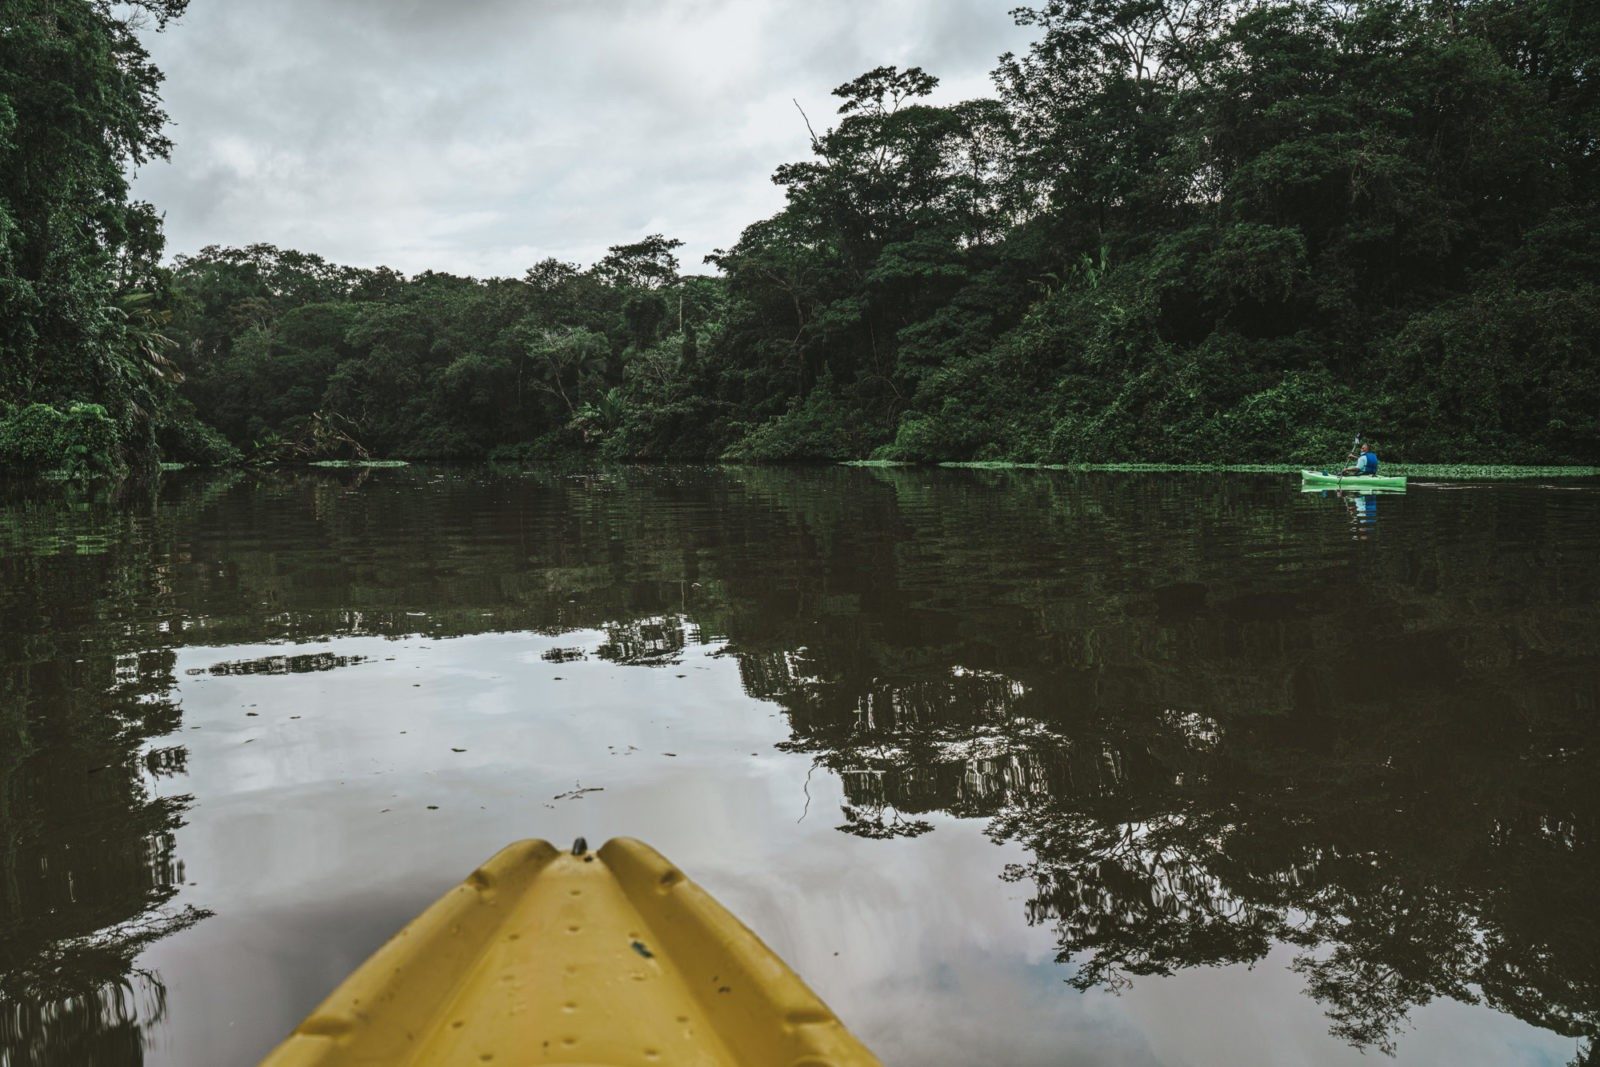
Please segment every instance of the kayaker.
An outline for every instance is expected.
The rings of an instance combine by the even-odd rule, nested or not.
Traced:
[[[1340,475],[1369,476],[1376,476],[1378,472],[1379,461],[1376,453],[1368,443],[1362,443],[1359,447],[1359,455],[1355,465],[1342,470]]]

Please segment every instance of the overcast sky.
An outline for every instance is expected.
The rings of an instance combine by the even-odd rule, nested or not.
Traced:
[[[698,271],[705,252],[733,244],[744,226],[779,209],[783,193],[769,181],[775,166],[808,155],[806,132],[791,98],[803,105],[820,131],[834,119],[832,88],[879,64],[922,67],[941,78],[940,101],[993,93],[988,76],[1001,52],[1026,48],[1027,39],[1006,14],[1017,0],[270,0],[194,0],[187,16],[147,42],[167,78],[164,94],[176,147],[170,162],[145,166],[134,191],[165,213],[169,257],[215,244],[270,242],[354,265],[514,276],[547,255],[589,264],[611,246],[657,231],[681,239],[684,269]]]

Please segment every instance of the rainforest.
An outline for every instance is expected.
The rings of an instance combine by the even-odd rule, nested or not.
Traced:
[[[1293,462],[1326,458],[1356,431],[1375,435],[1388,459],[1415,462],[1595,463],[1600,457],[1600,25],[1578,0],[1375,0],[1352,3],[1186,0],[1055,0],[1014,11],[1033,43],[995,61],[992,96],[935,105],[936,72],[882,65],[835,89],[837,114],[793,117],[812,129],[810,158],[773,163],[786,204],[701,263],[681,263],[671,234],[626,234],[596,263],[532,262],[521,276],[481,278],[341,266],[313,252],[257,244],[164,256],[159,207],[130,199],[126,171],[172,149],[144,36],[182,14],[187,0],[10,0],[0,21],[0,457],[10,472],[129,473],[156,465],[344,459],[642,459],[754,461]]]

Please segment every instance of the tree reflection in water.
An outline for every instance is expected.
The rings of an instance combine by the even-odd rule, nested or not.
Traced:
[[[1459,631],[1450,644],[1469,654],[1431,667],[1451,682],[1444,692],[1416,680],[1402,714],[1348,682],[1347,658],[1312,651],[1341,645],[1336,624],[1310,641],[1292,631],[1316,623],[1195,621],[1218,648],[1258,649],[1253,657],[1199,658],[1199,635],[1167,635],[1188,647],[1184,669],[1217,673],[1192,679],[1195,690],[1256,690],[1264,698],[1241,708],[1172,708],[1159,667],[1106,657],[1074,683],[1040,673],[1030,684],[971,669],[848,693],[818,665],[827,659],[813,638],[808,676],[771,688],[772,661],[749,673],[807,726],[788,747],[812,753],[845,783],[847,831],[882,837],[932,811],[987,818],[991,837],[1023,843],[1032,858],[1006,875],[1033,888],[1027,919],[1053,926],[1073,986],[1120,988],[1138,976],[1263,959],[1276,942],[1299,947],[1294,966],[1331,1019],[1333,1033],[1357,1046],[1392,1053],[1411,1009],[1439,997],[1483,1003],[1570,1036],[1592,1035],[1600,1021],[1600,940],[1593,922],[1595,791],[1582,785],[1593,756],[1593,692],[1565,688],[1563,665],[1594,654],[1555,640],[1528,670],[1500,660],[1478,666],[1469,655],[1480,643]],[[1160,646],[1154,635],[1100,633],[1100,650]],[[1127,604],[1125,629],[1143,629],[1137,604]],[[1268,648],[1301,650],[1291,657],[1261,655]]]
[[[1139,976],[1263,959],[1278,942],[1298,948],[1294,967],[1343,1040],[1392,1054],[1411,1010],[1440,997],[1482,1003],[1575,1038],[1600,1030],[1600,927],[1592,905],[1600,871],[1595,839],[1600,793],[1592,787],[1600,685],[1595,573],[1578,562],[1593,545],[1458,539],[1460,529],[1433,530],[1407,553],[1354,561],[1355,573],[1317,573],[1302,564],[1245,582],[1206,560],[1204,541],[1171,539],[1160,562],[1117,559],[1126,542],[1096,545],[1091,567],[1062,558],[1062,571],[1008,584],[998,574],[1021,563],[1003,555],[982,565],[958,536],[919,529],[915,549],[875,560],[873,610],[818,614],[799,655],[780,649],[740,652],[749,691],[787,707],[796,733],[790,744],[840,775],[848,801],[844,831],[878,837],[926,830],[931,811],[987,818],[990,837],[1020,842],[1032,857],[1006,876],[1032,888],[1028,921],[1053,926],[1072,986],[1120,988]],[[1090,503],[1159,526],[1173,510],[1147,495],[1132,508],[1084,493],[1044,517]],[[1225,498],[1198,507],[1204,537],[1251,517]],[[1068,541],[1047,517],[1013,540],[1055,554]],[[958,491],[921,513],[948,527]],[[1079,543],[1105,536],[1104,524],[1069,520]],[[1286,537],[1256,536],[1278,552]]]
[[[27,994],[0,1022],[0,1058],[29,1063],[38,1049],[130,1040],[163,1008],[159,982],[133,967],[142,944],[202,917],[166,908],[183,876],[171,842],[187,802],[155,793],[156,775],[182,771],[182,745],[151,741],[176,729],[172,648],[369,635],[599,631],[598,644],[559,650],[552,663],[592,655],[645,670],[672,666],[690,643],[720,643],[752,696],[782,707],[791,735],[785,745],[838,775],[847,801],[840,830],[872,838],[925,835],[952,817],[981,820],[993,839],[1019,842],[1028,858],[1006,874],[1029,891],[1025,920],[1053,928],[1071,985],[1114,988],[1187,968],[1259,961],[1281,943],[1338,1036],[1360,1047],[1392,1052],[1413,1009],[1441,997],[1480,1003],[1566,1035],[1590,1036],[1600,1027],[1596,751],[1600,722],[1600,516],[1575,493],[1422,494],[1385,502],[1384,540],[1351,543],[1343,514],[1264,477],[1012,475],[971,472],[651,469],[569,479],[553,474],[267,476],[250,483],[181,482],[148,512],[6,511],[2,652],[0,993]],[[288,654],[204,668],[226,675],[360,668],[358,659]]]
[[[155,779],[183,771],[183,747],[146,748],[148,742],[177,728],[181,713],[171,700],[173,655],[155,635],[160,620],[148,618],[150,593],[163,582],[130,515],[62,539],[56,510],[20,504],[4,513],[8,541],[26,540],[34,551],[0,553],[0,585],[7,624],[0,640],[0,1064],[140,1063],[148,1029],[165,1015],[166,993],[158,976],[135,967],[134,959],[148,944],[205,918],[201,909],[168,907],[184,877],[175,855],[173,832],[181,825],[188,798],[154,794]]]

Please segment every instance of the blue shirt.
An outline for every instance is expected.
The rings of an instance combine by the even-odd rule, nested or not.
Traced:
[[[1366,475],[1377,475],[1379,461],[1375,452],[1369,451],[1359,457],[1357,467],[1359,473]]]

